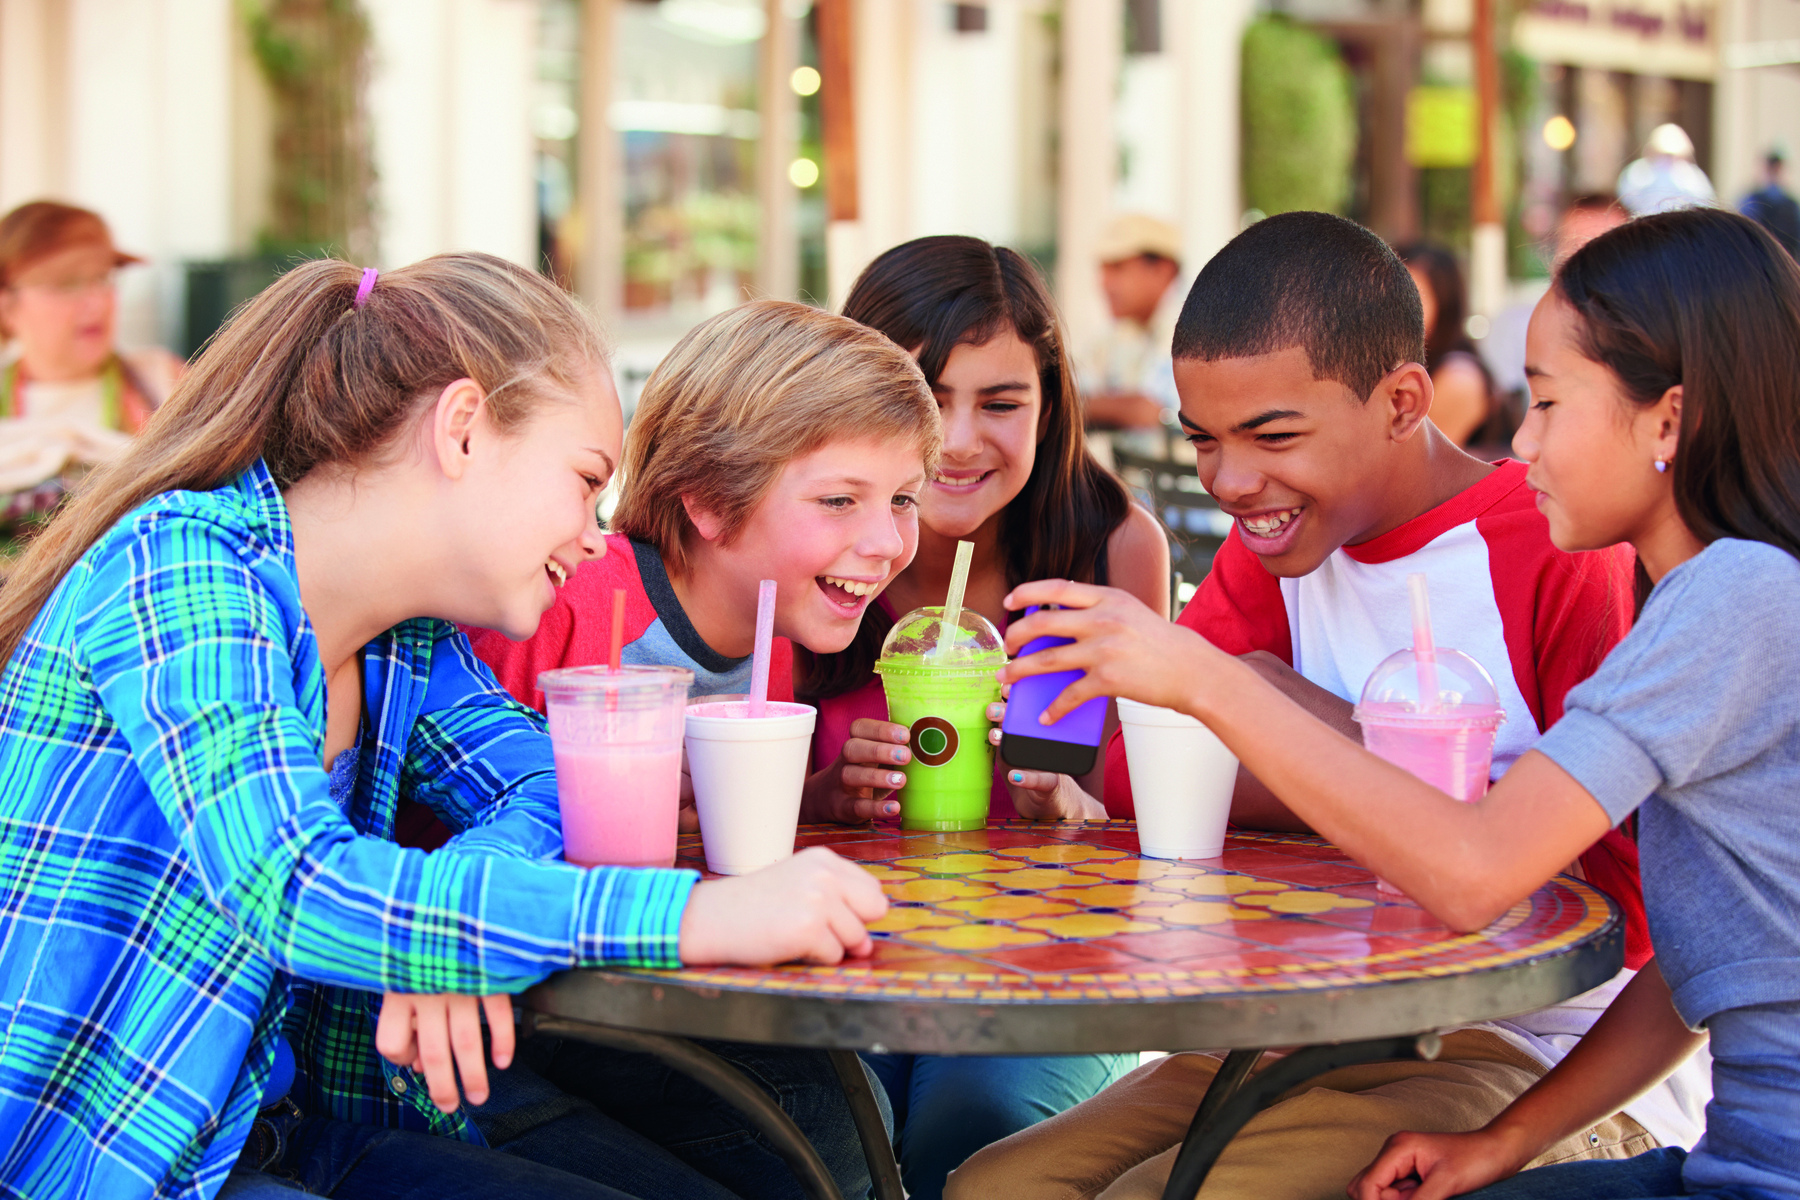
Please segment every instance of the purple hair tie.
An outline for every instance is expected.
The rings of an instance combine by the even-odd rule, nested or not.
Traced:
[[[379,270],[373,267],[364,269],[353,303],[353,308],[360,310],[368,300],[379,274]]]

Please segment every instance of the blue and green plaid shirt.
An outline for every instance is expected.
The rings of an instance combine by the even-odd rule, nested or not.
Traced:
[[[218,491],[165,493],[126,516],[63,581],[0,676],[0,1197],[211,1197],[244,1144],[285,1023],[302,1074],[296,1094],[309,1109],[353,1120],[468,1135],[374,1053],[372,1020],[382,991],[513,993],[560,969],[607,962],[675,966],[680,916],[696,877],[691,872],[576,868],[562,863],[552,757],[541,719],[506,696],[448,623],[410,620],[370,644],[363,659],[368,729],[349,809],[331,802],[322,761],[326,687],[311,626],[300,604],[290,523],[281,495],[261,463]],[[432,855],[393,844],[394,811],[404,796],[426,802],[458,835]]]

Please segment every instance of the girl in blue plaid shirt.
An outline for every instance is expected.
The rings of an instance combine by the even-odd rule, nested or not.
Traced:
[[[753,1162],[741,1181],[702,1174],[680,1156],[685,1145],[734,1133],[711,1111],[632,1130],[587,1107],[558,1123],[564,1139],[587,1139],[589,1169],[555,1170],[532,1145],[491,1149],[458,1107],[453,1058],[471,1104],[487,1099],[477,1012],[485,1006],[496,1066],[511,1057],[510,994],[566,967],[829,961],[868,950],[866,924],[886,909],[873,877],[826,851],[810,850],[755,876],[701,883],[684,870],[578,869],[562,862],[553,762],[541,719],[500,690],[453,622],[527,636],[580,561],[604,552],[593,506],[619,458],[623,423],[598,332],[584,310],[542,277],[486,255],[446,255],[383,275],[327,260],[300,265],[263,293],[217,338],[123,459],[97,472],[30,549],[0,595],[0,1196],[205,1197],[220,1195],[656,1197],[779,1193]],[[795,1052],[770,1067],[783,1098],[833,1096],[796,1114],[853,1195],[868,1182],[830,1066]],[[394,843],[394,812],[403,797],[425,802],[457,836],[430,856]],[[620,1082],[639,1096],[659,1085],[638,1066]]]

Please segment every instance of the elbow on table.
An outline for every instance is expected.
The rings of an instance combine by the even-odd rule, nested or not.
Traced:
[[[1472,933],[1484,929],[1500,918],[1515,903],[1517,898],[1466,879],[1438,881],[1437,886],[1414,896],[1415,900],[1435,918],[1458,933]]]

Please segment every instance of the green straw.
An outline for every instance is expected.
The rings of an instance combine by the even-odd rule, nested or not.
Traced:
[[[972,561],[974,546],[971,541],[958,541],[957,548],[937,644],[933,650],[933,657],[943,656],[946,651],[954,652],[959,631],[967,583]]]

